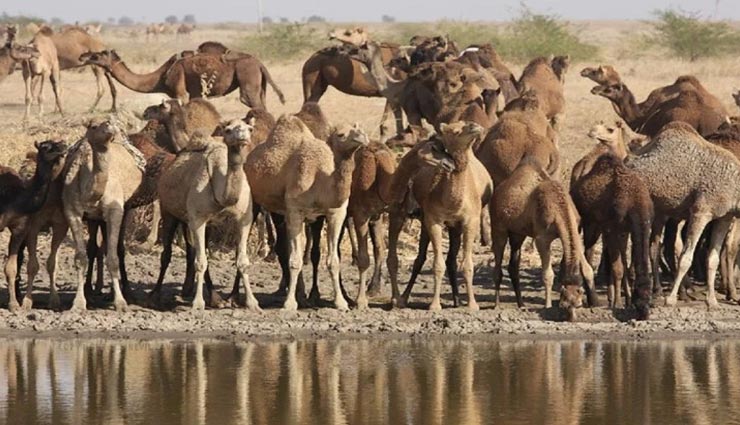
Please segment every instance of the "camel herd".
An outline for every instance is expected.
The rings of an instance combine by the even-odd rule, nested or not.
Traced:
[[[522,306],[519,270],[523,242],[531,237],[541,260],[545,307],[553,306],[552,241],[559,239],[563,248],[558,306],[573,320],[579,307],[601,305],[594,283],[595,245],[601,236],[609,307],[633,306],[637,318],[644,320],[662,292],[660,274],[668,274],[674,281],[664,303],[674,306],[688,274],[707,281],[707,304],[717,306],[715,283],[718,267],[727,299],[738,301],[733,275],[740,241],[736,220],[740,213],[740,128],[721,103],[693,76],[680,76],[674,84],[656,89],[640,104],[612,65],[585,68],[580,74],[598,84],[590,92],[610,100],[621,121],[595,124],[588,134],[599,143],[574,166],[569,184],[560,181],[560,128],[566,118],[564,88],[570,57],[533,58],[517,79],[489,43],[461,48],[445,37],[413,37],[408,46],[373,41],[363,28],[333,30],[328,37],[340,43],[311,54],[302,68],[304,103],[301,111],[276,118],[268,112],[265,97],[268,83],[284,103],[284,96],[259,59],[212,41],[176,54],[150,73],[138,74],[129,69],[120,55],[86,32],[72,27],[58,34],[42,27],[29,44],[19,44],[11,27],[0,56],[0,80],[20,62],[26,86],[26,119],[37,84],[39,106],[44,79],[50,79],[60,113],[59,70],[90,64],[98,81],[97,106],[107,77],[115,104],[115,81],[140,93],[162,93],[172,98],[143,111],[148,122],[140,132],[126,135],[109,119],[90,120],[84,138],[68,147],[61,141],[37,142],[36,173],[27,180],[8,167],[0,169],[0,228],[10,228],[11,237],[5,271],[10,290],[9,309],[30,308],[34,278],[38,271],[37,240],[41,228],[52,227],[52,245],[47,267],[50,277],[50,306],[60,308],[55,275],[57,249],[71,228],[74,243],[77,289],[72,309],[86,310],[94,261],[104,254],[117,310],[126,310],[125,215],[134,208],[156,203],[162,212],[161,271],[151,297],[157,304],[179,227],[186,231],[187,272],[183,292],[197,309],[225,304],[211,284],[208,268],[206,226],[219,215],[229,213],[239,224],[234,287],[227,302],[239,306],[240,287],[245,291],[247,309],[260,309],[249,283],[247,243],[252,226],[266,226],[282,271],[283,309],[292,310],[319,300],[317,272],[307,299],[302,276],[304,257],[309,255],[315,271],[322,255],[319,245],[325,223],[328,242],[328,261],[336,309],[363,308],[382,290],[382,265],[387,264],[393,306],[404,308],[432,245],[434,290],[429,310],[441,310],[444,273],[451,284],[453,304],[459,306],[457,254],[462,250],[461,264],[469,310],[478,310],[474,292],[474,249],[477,243],[493,247],[493,280],[498,305],[505,247],[511,248],[508,270],[518,306]],[[380,124],[383,141],[373,140],[357,125],[332,125],[317,103],[330,85],[349,95],[384,97],[387,104]],[[409,217],[422,220],[418,254],[403,294],[399,288],[398,238]],[[351,302],[340,279],[339,246],[345,227],[356,239],[359,291]],[[239,89],[239,100],[250,109],[243,119],[224,120],[207,98],[225,95]],[[21,298],[17,273],[23,250],[28,250],[27,290]],[[387,135],[386,117],[395,116],[396,134]],[[369,240],[373,242],[374,268],[370,276]],[[97,232],[104,232],[104,250],[98,248]],[[442,242],[446,232],[450,241],[446,253]],[[740,106],[740,93],[732,95]]]

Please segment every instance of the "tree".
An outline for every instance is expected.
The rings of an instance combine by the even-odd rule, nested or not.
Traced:
[[[130,26],[134,24],[134,20],[127,16],[123,16],[118,19],[118,24],[124,26]]]
[[[666,48],[677,56],[694,61],[702,57],[718,56],[740,52],[740,33],[725,22],[714,22],[700,19],[698,15],[671,10],[655,11],[658,20],[653,24],[654,32],[652,39],[656,44]]]
[[[174,15],[169,15],[163,20],[167,23],[173,25],[178,23],[178,18]]]
[[[183,22],[189,24],[194,24],[196,23],[196,19],[194,15],[192,14],[188,14],[183,17]]]
[[[280,23],[285,24],[289,23],[290,22],[288,18],[284,17],[280,17],[279,20]]]
[[[271,24],[273,23],[273,19],[269,17],[266,16],[262,18],[262,23],[265,24]]]
[[[381,21],[385,23],[392,23],[396,21],[395,17],[388,15],[385,14],[381,16]]]
[[[310,23],[322,23],[326,22],[326,19],[324,17],[317,15],[312,15],[307,18],[307,22]]]

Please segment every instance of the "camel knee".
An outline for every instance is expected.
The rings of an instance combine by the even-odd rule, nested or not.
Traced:
[[[113,279],[120,279],[120,273],[118,255],[108,255],[105,260],[106,267],[108,268],[109,273]]]
[[[198,274],[204,274],[207,268],[208,264],[207,259],[205,256],[201,255],[197,255],[195,259],[195,269]]]
[[[356,261],[357,263],[358,269],[362,272],[366,271],[369,268],[370,264],[369,254],[366,252],[362,250],[361,249],[358,253]]]

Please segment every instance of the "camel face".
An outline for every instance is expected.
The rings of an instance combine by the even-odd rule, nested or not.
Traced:
[[[435,139],[431,139],[419,146],[417,153],[418,157],[426,164],[433,167],[442,169],[447,172],[453,172],[456,168],[454,159],[439,140]]]
[[[10,55],[13,59],[17,61],[28,60],[36,60],[40,57],[40,53],[38,49],[34,46],[30,45],[21,45],[13,42],[10,46]]]
[[[620,84],[615,85],[605,86],[602,85],[593,87],[591,90],[592,94],[601,96],[614,101],[619,100],[622,94],[624,86]]]
[[[98,52],[88,52],[81,54],[79,60],[86,64],[99,66],[109,70],[115,62],[119,62],[121,59],[115,51],[109,50],[106,50]]]
[[[369,140],[365,132],[356,123],[351,126],[347,125],[343,125],[337,128],[332,134],[330,138],[330,144],[334,147],[336,151],[346,154],[353,154],[358,148],[369,145]]]
[[[588,78],[600,85],[606,85],[606,86],[618,84],[621,82],[620,76],[612,66],[606,65],[607,66],[602,65],[598,67],[588,67],[583,69],[580,74],[583,77]]]
[[[484,130],[482,126],[474,122],[467,122],[460,121],[450,124],[441,124],[442,142],[447,149],[452,152],[459,152],[467,149],[477,140],[479,140],[482,135]]]
[[[590,129],[588,135],[589,137],[607,145],[613,145],[622,140],[622,127],[621,122],[618,122],[614,125],[607,125],[601,122]]]
[[[64,157],[67,151],[67,145],[62,141],[47,140],[42,142],[35,142],[34,144],[38,152],[38,158],[44,162],[52,163]]]
[[[117,135],[119,131],[117,127],[111,122],[109,120],[95,119],[88,124],[87,128],[86,137],[93,148],[100,149],[106,149],[115,136]]]
[[[336,40],[344,44],[356,46],[360,46],[365,45],[368,41],[368,36],[365,29],[361,27],[351,28],[336,28],[329,33],[328,36],[329,40]]]
[[[230,147],[243,147],[251,141],[251,136],[255,127],[239,119],[234,119],[225,124],[223,128],[223,140],[226,145]]]
[[[581,282],[576,283],[564,282],[562,286],[560,297],[559,307],[567,312],[567,317],[568,321],[572,321],[576,320],[576,311],[583,306],[583,299],[584,291]],[[571,279],[574,280],[581,280],[579,279]]]

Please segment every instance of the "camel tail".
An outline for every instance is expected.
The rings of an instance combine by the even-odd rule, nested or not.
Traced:
[[[261,71],[264,79],[273,89],[276,93],[281,103],[281,104],[285,104],[285,98],[283,93],[277,85],[272,79],[266,67],[262,64],[260,64]]]

